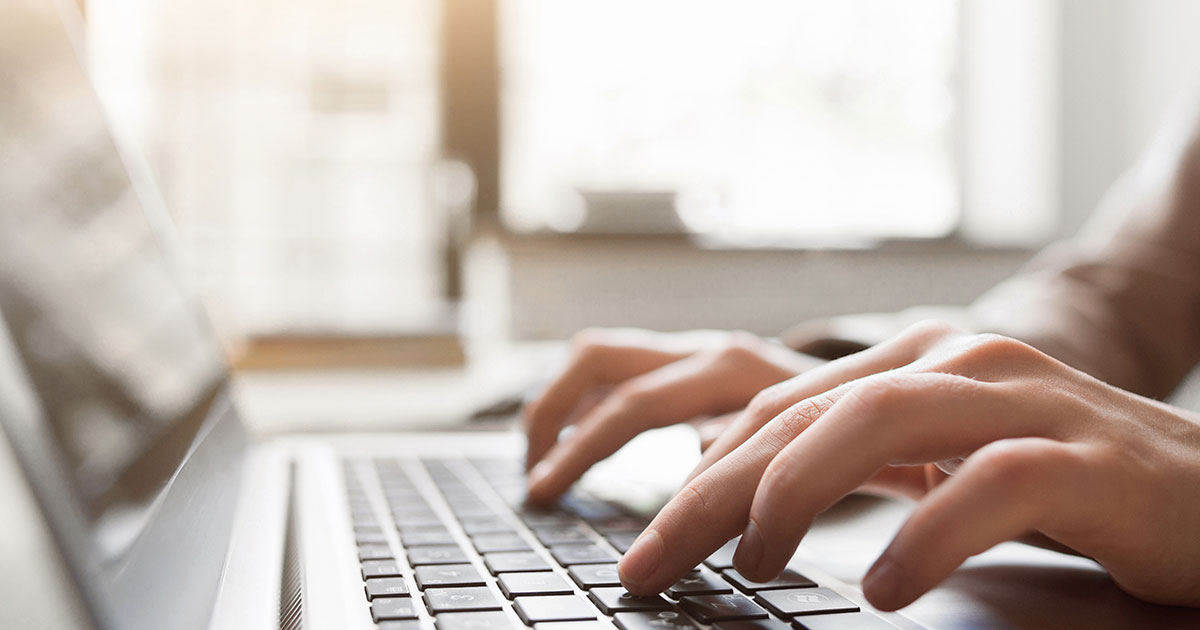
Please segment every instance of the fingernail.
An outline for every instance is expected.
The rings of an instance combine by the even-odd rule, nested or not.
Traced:
[[[527,481],[527,489],[532,491],[537,487],[549,476],[553,469],[552,463],[548,460],[544,460],[540,462],[529,471]]]
[[[877,608],[884,610],[896,610],[902,606],[901,579],[898,567],[889,559],[881,558],[868,572],[863,581],[863,591],[868,600]]]
[[[743,533],[735,553],[734,562],[738,570],[744,574],[751,573],[756,573],[762,561],[763,551],[763,545],[762,536],[754,521],[750,520]]]
[[[663,545],[661,537],[656,530],[649,530],[641,535],[624,555],[619,564],[619,577],[623,583],[640,584],[648,580],[654,573],[660,565],[663,554]]]

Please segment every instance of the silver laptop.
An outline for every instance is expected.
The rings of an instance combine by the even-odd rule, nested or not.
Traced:
[[[324,628],[403,630],[780,630],[921,627],[905,614],[884,615],[870,609],[850,582],[823,568],[821,545],[849,558],[852,542],[867,533],[866,557],[895,526],[895,514],[864,530],[818,525],[786,573],[770,583],[751,583],[731,568],[732,542],[659,597],[631,598],[618,585],[614,563],[646,524],[646,515],[577,491],[552,508],[523,507],[519,436],[493,433],[297,436],[250,441],[229,395],[228,373],[197,301],[179,282],[167,219],[136,156],[114,142],[72,44],[79,17],[70,4],[5,0],[0,15],[0,422],[59,551],[39,560],[64,566],[68,581],[34,606],[75,601],[85,626],[110,630]],[[949,584],[913,608],[939,625],[968,627],[1057,626],[1065,619],[1100,627],[1197,621],[1196,615],[1139,604],[1105,583],[1104,572],[1067,565],[1074,574],[1056,573],[1025,601],[1021,569],[1007,573],[1009,591],[970,593],[994,573]],[[1098,601],[1078,597],[1079,584],[1092,588]]]

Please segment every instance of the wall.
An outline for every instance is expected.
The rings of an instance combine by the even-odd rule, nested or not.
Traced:
[[[1063,218],[1059,232],[1071,233],[1085,220],[1112,181],[1139,156],[1168,112],[1175,106],[1186,106],[1187,94],[1195,89],[1200,78],[1200,39],[1194,32],[1200,21],[1200,3],[1189,0],[1061,0],[1061,140],[1062,178],[1061,187]]]
[[[563,338],[586,326],[638,326],[661,330],[700,328],[736,328],[770,336],[807,319],[852,312],[891,311],[918,304],[964,304],[1016,270],[1028,255],[1026,251],[1011,249],[973,250],[952,242],[889,246],[880,250],[701,250],[681,238],[525,237],[506,242],[506,260],[492,258],[488,266],[508,268],[507,277],[488,284],[506,283],[511,300],[510,329],[517,338]]]
[[[561,338],[589,325],[633,325],[664,329],[696,327],[737,327],[768,335],[805,318],[848,312],[893,310],[924,303],[965,304],[1019,267],[1030,253],[1016,249],[969,249],[951,244],[872,251],[703,251],[677,240],[546,238],[519,238],[506,243],[504,255],[489,259],[509,291],[509,330],[520,338]],[[1200,3],[1192,0],[1059,0],[1056,22],[1057,56],[1043,61],[1057,65],[1057,95],[1045,101],[1057,109],[1057,204],[1060,217],[1054,235],[1072,234],[1089,215],[1114,179],[1137,158],[1165,114],[1200,77],[1200,38],[1193,33],[1200,20]]]

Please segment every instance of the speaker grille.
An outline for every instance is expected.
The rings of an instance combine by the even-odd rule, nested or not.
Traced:
[[[293,464],[291,472],[291,490],[289,498],[288,515],[285,538],[285,547],[279,606],[279,627],[283,630],[301,630],[304,626],[303,572],[296,534],[297,488],[295,481],[295,465]]]

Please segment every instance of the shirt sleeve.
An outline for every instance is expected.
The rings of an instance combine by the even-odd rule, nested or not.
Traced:
[[[967,308],[917,308],[890,315],[859,315],[806,323],[784,333],[783,340],[798,349],[829,358],[877,343],[914,321],[930,317],[949,320],[971,331],[1001,333],[1024,341],[1073,366],[1120,388],[1155,398],[1163,398],[1177,386],[1200,359],[1200,127],[1193,116],[1182,126],[1167,127],[1143,160],[1114,186],[1081,234],[1046,248],[1020,273],[991,290]]]

